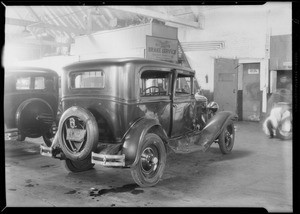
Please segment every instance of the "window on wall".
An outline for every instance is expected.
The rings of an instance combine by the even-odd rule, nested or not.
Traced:
[[[191,76],[181,75],[183,74],[178,74],[177,81],[176,79],[175,95],[190,95],[192,91],[193,84],[191,84],[192,82],[192,78]]]
[[[168,95],[170,91],[170,86],[169,88],[170,82],[170,78],[171,74],[168,72],[162,71],[158,71],[148,70],[150,71],[145,71],[141,74],[140,85],[140,95],[143,96],[166,96]]]
[[[19,90],[28,90],[30,89],[31,79],[30,77],[19,77],[16,82],[16,89]]]

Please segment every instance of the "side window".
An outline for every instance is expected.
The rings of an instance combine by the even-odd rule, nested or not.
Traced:
[[[178,74],[177,81],[176,79],[175,95],[190,95],[192,91],[192,86],[191,81],[192,77],[183,75],[182,74]]]
[[[41,89],[45,89],[45,78],[43,77],[35,77],[34,80],[34,89],[39,89],[37,90]]]
[[[16,85],[16,89],[19,90],[29,90],[30,88],[31,78],[29,77],[19,77],[18,79],[17,77]]]
[[[167,96],[169,93],[170,89],[169,84],[170,86],[170,76],[171,76],[170,72],[160,71],[148,70],[150,71],[145,71],[141,74],[140,85],[140,95],[143,96]]]

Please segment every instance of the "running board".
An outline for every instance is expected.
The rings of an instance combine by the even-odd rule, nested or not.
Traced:
[[[119,155],[114,155],[100,154],[92,152],[91,157],[91,162],[94,164],[98,164],[104,166],[120,166],[124,167],[125,165],[125,154]]]

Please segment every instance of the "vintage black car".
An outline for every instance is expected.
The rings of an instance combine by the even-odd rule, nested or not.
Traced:
[[[93,60],[74,63],[65,67],[62,77],[62,105],[63,113],[60,120],[58,129],[51,148],[41,146],[41,155],[62,159],[67,169],[72,172],[78,172],[90,169],[95,164],[112,167],[130,167],[134,182],[143,187],[152,186],[158,183],[164,171],[167,153],[171,151],[178,153],[186,153],[198,150],[205,150],[214,142],[218,142],[222,153],[229,153],[232,149],[234,143],[235,131],[233,123],[236,118],[235,114],[225,111],[216,113],[212,118],[208,119],[210,111],[214,113],[219,109],[216,103],[207,104],[207,99],[202,96],[195,97],[195,72],[191,70],[172,63],[133,58],[125,59],[111,59]]]
[[[56,118],[59,100],[58,87],[58,74],[54,71],[49,69],[34,67],[9,67],[5,69],[5,78],[4,101],[5,140],[15,140],[24,141],[26,137],[33,138],[37,138],[42,136],[47,146],[51,146],[52,142],[51,139],[54,135],[56,124],[57,122]]]

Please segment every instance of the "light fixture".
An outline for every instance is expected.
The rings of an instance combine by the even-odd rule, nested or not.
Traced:
[[[30,32],[27,28],[27,26],[25,26],[25,29],[21,32],[24,34],[30,34]]]

